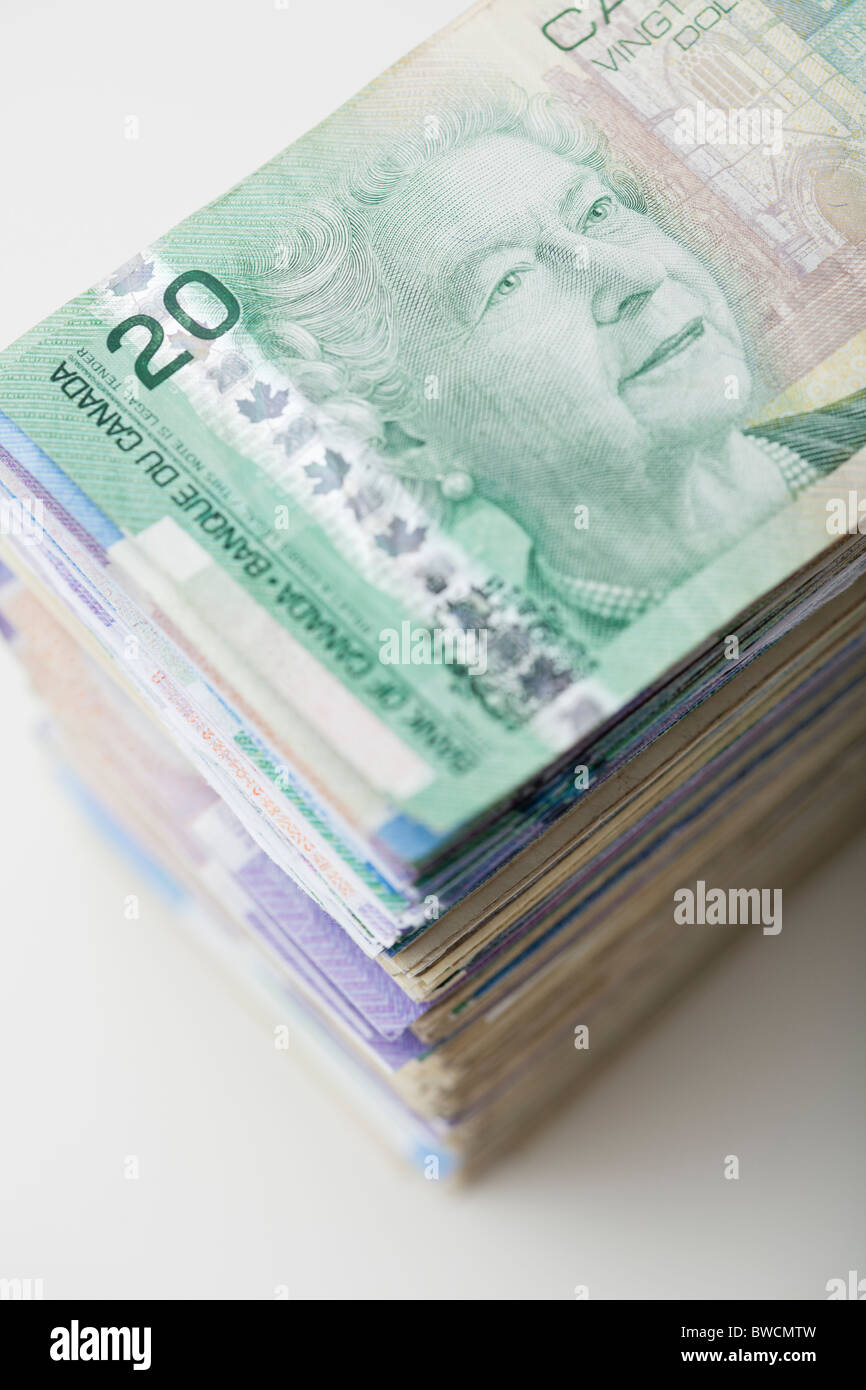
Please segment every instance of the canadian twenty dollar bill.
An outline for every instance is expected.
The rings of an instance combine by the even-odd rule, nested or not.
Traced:
[[[589,0],[557,10],[556,0],[484,0],[301,140],[0,353],[0,442],[25,486],[45,488],[98,544],[115,572],[132,576],[272,726],[284,706],[288,746],[300,720],[358,780],[358,816],[399,854],[417,857],[545,766],[732,617],[832,545],[827,499],[864,495],[866,428],[866,0],[659,0]]]

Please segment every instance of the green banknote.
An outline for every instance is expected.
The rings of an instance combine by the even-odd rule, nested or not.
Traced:
[[[290,746],[302,728],[328,749],[329,777],[355,779],[368,831],[405,819],[394,845],[419,853],[548,765],[698,644],[835,543],[827,508],[837,499],[866,497],[866,171],[863,158],[866,2],[682,0],[556,3],[494,0],[478,5],[305,137],[0,353],[0,442],[13,454],[22,431],[102,513],[107,557],[137,580]]]

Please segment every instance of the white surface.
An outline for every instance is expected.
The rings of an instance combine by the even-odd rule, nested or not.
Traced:
[[[734,949],[531,1144],[477,1187],[457,1193],[401,1169],[325,1093],[297,1058],[273,1050],[272,1020],[256,1019],[181,937],[169,911],[106,847],[57,788],[29,731],[35,708],[16,665],[0,653],[0,842],[3,910],[0,940],[0,1276],[43,1278],[46,1296],[270,1297],[280,1284],[296,1299],[570,1299],[576,1284],[588,1284],[591,1298],[823,1297],[826,1280],[866,1266],[862,1194],[865,838],[851,846],[786,905],[783,932]],[[268,157],[463,7],[452,0],[291,0],[283,10],[268,0],[154,0],[147,6],[97,0],[75,6],[4,0],[0,25],[4,72],[0,103],[4,205],[0,228],[0,341],[6,342]],[[184,54],[203,55],[224,100],[213,107],[186,79]],[[132,114],[141,120],[140,140],[123,139],[123,121]],[[722,1177],[727,1154],[740,1156],[740,1181]],[[140,921],[123,917],[128,893],[141,896]],[[123,1178],[128,1155],[140,1160],[138,1181]]]

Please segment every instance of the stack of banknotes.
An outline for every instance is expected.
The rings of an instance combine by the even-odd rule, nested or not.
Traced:
[[[200,937],[269,1000],[271,1022],[306,1039],[325,1085],[344,1090],[432,1175],[481,1165],[517,1140],[711,953],[744,930],[771,942],[784,929],[783,891],[863,820],[866,796],[866,0],[836,6],[813,0],[689,0],[654,11],[631,0],[561,9],[528,0],[488,0],[431,40],[316,129],[0,353],[0,618],[49,714],[43,737],[76,795],[184,894]]]

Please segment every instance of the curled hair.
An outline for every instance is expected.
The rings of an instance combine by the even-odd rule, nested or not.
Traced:
[[[332,418],[351,427],[366,442],[387,452],[396,472],[413,477],[411,464],[395,455],[393,424],[414,407],[416,386],[401,367],[391,296],[380,269],[367,220],[368,209],[381,205],[432,158],[487,135],[520,137],[577,164],[594,168],[627,207],[645,212],[645,203],[632,175],[611,165],[607,140],[560,98],[542,94],[530,98],[516,85],[497,86],[458,100],[431,99],[430,110],[405,118],[400,135],[384,144],[374,141],[369,158],[354,157],[350,172],[337,181],[329,198],[309,203],[285,229],[279,246],[254,253],[240,269],[240,288],[245,304],[245,321],[267,355],[280,364],[308,397],[326,408]]]

